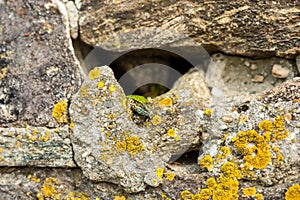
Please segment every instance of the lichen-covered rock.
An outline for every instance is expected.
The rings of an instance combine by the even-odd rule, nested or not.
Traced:
[[[204,115],[203,110],[204,102],[209,100],[210,96],[209,91],[199,72],[195,71],[183,76],[170,92],[151,100],[145,105],[150,113],[148,117],[139,118],[130,114],[126,98],[122,89],[114,77],[112,70],[108,66],[98,68],[94,68],[89,74],[89,80],[85,81],[78,92],[74,97],[70,108],[70,112],[74,125],[72,137],[72,143],[74,148],[75,160],[82,169],[84,174],[88,176],[91,180],[112,182],[121,185],[127,192],[137,192],[145,189],[145,183],[152,186],[158,186],[162,179],[165,162],[175,159],[171,156],[177,156],[200,145],[201,129],[200,116]]]
[[[289,57],[295,57],[300,51],[299,47],[300,43],[299,11],[300,1],[270,2],[247,2],[239,0],[234,2],[214,1],[166,1],[160,0],[144,1],[108,1],[99,3],[97,0],[77,0],[76,3],[79,10],[79,18],[80,36],[83,41],[89,45],[102,47],[108,50],[115,51],[122,51],[139,48],[150,47],[157,47],[161,45],[172,43],[176,43],[180,45],[187,45],[183,41],[190,37],[200,44],[205,46],[208,50],[213,51],[219,50],[228,54],[256,57],[268,57],[272,56]]]
[[[232,116],[233,120],[225,130],[220,130],[219,133],[205,142],[203,148],[203,154],[199,156],[199,164],[202,169],[211,173],[210,177],[203,181],[203,185],[202,189],[199,193],[200,197],[204,193],[206,189],[217,188],[221,190],[215,189],[209,194],[212,198],[223,197],[228,194],[234,199],[241,195],[240,191],[245,190],[242,196],[257,196],[263,196],[267,199],[284,199],[284,189],[296,183],[299,178],[298,172],[300,167],[299,162],[300,155],[299,152],[300,147],[299,134],[300,127],[299,120],[300,115],[298,93],[299,95],[299,82],[297,77],[295,79],[273,90],[268,91],[265,97],[273,97],[275,100],[268,99],[268,105],[262,100],[254,99],[244,105],[242,109],[236,108],[229,103],[226,115]],[[259,189],[259,192],[249,195],[247,192],[249,187]],[[271,192],[266,188],[271,187],[276,188],[277,193]],[[232,185],[231,189],[222,188],[222,184]],[[278,94],[288,97],[279,101]],[[212,114],[213,123],[220,123]],[[289,92],[286,92],[286,88],[289,88]]]
[[[80,82],[79,66],[74,56],[68,26],[66,13],[60,13],[64,4],[55,4],[50,1],[21,1],[5,1],[0,4],[0,82],[0,126],[5,127],[14,126],[23,127],[27,124],[38,127],[45,126],[53,128],[59,125],[51,115],[54,104],[64,99],[69,99]]]
[[[0,128],[0,166],[12,167],[17,166],[49,167],[77,167],[73,160],[73,155],[69,137],[69,131],[68,127],[64,127],[59,129],[50,129],[43,127],[32,127],[28,126],[25,128]]]

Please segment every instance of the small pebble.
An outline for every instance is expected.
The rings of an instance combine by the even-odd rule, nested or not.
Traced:
[[[252,82],[257,83],[262,83],[264,80],[264,76],[262,75],[255,75],[251,80]]]
[[[292,117],[291,113],[286,113],[284,116],[284,117],[288,124],[291,122],[292,118]]]
[[[248,68],[250,66],[250,62],[246,60],[244,63]]]
[[[251,64],[250,69],[253,70],[257,70],[258,68],[257,64]]]
[[[233,120],[234,119],[230,116],[223,116],[222,119],[223,122],[227,123],[231,123]]]
[[[278,64],[274,64],[272,70],[272,75],[277,78],[286,78],[289,74],[290,70],[288,68],[281,66],[283,65]]]

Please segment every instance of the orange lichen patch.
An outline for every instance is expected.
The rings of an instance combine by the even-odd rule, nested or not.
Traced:
[[[199,164],[201,167],[207,169],[209,171],[211,171],[213,167],[213,160],[211,156],[210,155],[206,155],[200,160]]]
[[[258,126],[260,130],[267,131],[272,131],[274,130],[274,126],[272,122],[269,120],[264,120],[260,122]]]
[[[2,147],[1,149],[0,147],[0,153],[4,152],[3,151]]]
[[[41,192],[37,194],[37,198],[40,200],[41,200],[45,199],[43,197],[49,198],[54,197],[57,193],[57,191],[55,187],[59,184],[58,183],[56,179],[49,177],[51,178],[46,178],[46,180],[45,180],[43,185],[40,191]]]
[[[0,81],[6,75],[7,72],[7,68],[3,68],[0,70]],[[0,56],[0,58],[2,57]],[[1,54],[0,54],[1,55]]]
[[[280,153],[279,152],[276,156],[277,163],[278,162],[283,162],[284,160],[284,156]]]
[[[167,179],[169,181],[173,181],[175,177],[175,174],[169,173],[165,173],[164,175],[165,179]]]
[[[156,174],[160,181],[162,181],[164,170],[163,168],[157,168],[156,170]]]
[[[296,103],[300,101],[299,99],[298,99],[293,99],[293,101],[291,102]]]
[[[49,131],[45,131],[43,136],[41,136],[37,139],[39,139],[39,141],[46,142],[49,140],[50,132]]]
[[[125,133],[123,133],[122,132],[121,137],[117,142],[116,140],[115,146],[118,151],[126,151],[130,153],[131,155],[135,155],[140,152],[144,150],[144,147],[137,136],[131,136]]]
[[[164,107],[168,106],[168,107],[172,106],[173,103],[172,98],[169,97],[161,100],[160,101],[159,103],[160,107]]]
[[[152,120],[151,121],[154,126],[155,126],[161,123],[162,121],[160,116],[156,115],[152,118]]]
[[[237,165],[235,163],[231,162],[227,162],[222,165],[221,170],[225,176],[231,178],[235,178],[240,179],[242,177],[239,170],[238,169]]]
[[[261,194],[256,194],[255,197],[256,195],[256,200],[263,200],[263,195]]]
[[[30,173],[27,177],[28,179],[35,182],[40,183],[40,178],[38,178],[31,174]]]
[[[114,200],[126,200],[126,197],[124,196],[114,196]]]
[[[82,192],[74,191],[70,191],[72,192],[69,192],[68,196],[65,198],[63,199],[70,200],[90,200],[90,199],[87,195]]]
[[[97,68],[95,68],[91,70],[88,75],[89,79],[92,80],[99,78],[100,78],[101,72],[101,70]]]
[[[204,111],[204,114],[209,117],[213,116],[212,115],[212,110],[210,109],[208,109]]]
[[[218,154],[217,159],[219,162],[227,157],[231,152],[230,148],[226,146],[223,146],[220,148],[220,152],[222,153]]]
[[[193,195],[190,191],[186,190],[183,190],[185,191],[182,191],[180,195],[181,195],[181,199],[186,200],[194,200],[195,198],[194,197],[194,193]]]
[[[244,195],[248,196],[252,196],[256,194],[256,188],[252,187],[248,187],[250,188],[244,188],[242,191]]]
[[[167,135],[171,137],[175,137],[176,136],[176,132],[172,129],[170,129],[167,131]]]
[[[239,152],[245,156],[244,161],[254,167],[254,168],[261,169],[265,168],[269,163],[271,159],[270,147],[266,142],[264,136],[259,135],[255,130],[249,130],[245,132],[239,132],[237,137],[232,138],[232,142],[234,142],[235,146]],[[249,145],[249,144],[253,144],[254,145]]]
[[[21,142],[19,141],[18,140],[16,144],[17,146],[18,147],[20,148],[21,146]]]
[[[53,110],[52,115],[57,121],[57,122],[62,123],[67,123],[68,121],[68,112],[67,108],[68,104],[67,105],[67,100],[63,100],[61,101],[54,105],[54,106]]]
[[[115,91],[115,86],[114,85],[110,85],[109,88],[110,91],[113,92]]]
[[[105,83],[103,81],[99,81],[97,85],[98,88],[101,89],[104,87]]]
[[[300,198],[300,185],[298,184],[294,184],[296,185],[291,186],[285,194],[285,196],[286,200],[299,200]]]

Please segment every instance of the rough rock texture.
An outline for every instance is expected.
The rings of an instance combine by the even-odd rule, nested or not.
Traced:
[[[135,192],[145,190],[144,182],[152,186],[158,186],[160,179],[156,172],[157,168],[162,168],[173,156],[180,155],[190,149],[196,148],[199,149],[201,134],[201,118],[204,114],[203,111],[204,103],[209,100],[210,96],[209,91],[199,72],[195,71],[187,74],[182,77],[173,88],[172,91],[152,100],[146,105],[150,113],[150,117],[141,119],[135,124],[133,118],[137,116],[130,116],[126,103],[126,98],[122,89],[114,77],[112,70],[108,66],[94,68],[89,74],[90,80],[85,81],[78,92],[74,97],[70,108],[70,112],[74,125],[72,137],[72,142],[74,149],[76,163],[81,167],[83,171],[91,180],[112,182],[121,185],[127,192]]]
[[[184,41],[190,37],[196,42],[203,45],[209,50],[220,50],[225,53],[239,55],[255,57],[268,57],[276,55],[282,57],[295,57],[300,51],[300,20],[299,16],[300,12],[300,2],[291,0],[287,1],[266,2],[236,1],[232,2],[216,1],[203,1],[199,2],[191,1],[177,1],[173,0],[167,1],[162,0],[142,1],[105,1],[99,4],[97,0],[78,0],[76,3],[79,10],[79,18],[80,36],[83,41],[89,45],[102,47],[114,51],[122,51],[135,48],[154,47],[174,42],[180,45],[187,45]]]
[[[69,99],[74,91],[77,87],[80,80],[78,64],[76,62],[71,49],[71,41],[68,30],[64,22],[66,19],[59,11],[57,7],[49,1],[5,1],[0,4],[0,25],[1,29],[0,36],[0,69],[1,73],[0,78],[0,125],[3,127],[14,126],[25,127],[25,125],[54,127],[59,125],[51,115],[52,109],[54,104],[63,99]]]

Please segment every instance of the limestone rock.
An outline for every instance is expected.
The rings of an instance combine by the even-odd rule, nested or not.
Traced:
[[[284,78],[288,77],[288,76],[290,72],[290,70],[289,69],[278,64],[274,64],[276,65],[273,65],[272,71],[272,75],[277,78]]]
[[[25,1],[5,1],[0,7],[0,23],[1,30],[0,39],[0,126],[4,127],[13,126],[20,126],[24,128],[26,124],[39,127],[41,126],[54,127],[59,125],[51,115],[54,104],[63,99],[69,99],[80,82],[80,75],[77,61],[75,60],[68,31],[68,25],[64,23],[66,17],[59,12],[58,6],[49,2]]]
[[[190,149],[199,148],[201,133],[201,121],[204,115],[203,110],[204,102],[210,99],[209,91],[201,77],[200,72],[196,71],[183,76],[175,85],[172,91],[165,94],[150,101],[146,106],[150,113],[150,117],[142,119],[139,123],[135,123],[134,117],[128,114],[124,92],[114,77],[112,70],[108,66],[101,67],[93,69],[89,74],[90,79],[85,81],[78,92],[74,97],[70,108],[70,112],[74,125],[72,137],[72,142],[74,149],[76,163],[82,168],[84,174],[92,180],[112,182],[122,186],[126,191],[131,192],[143,191],[146,187],[145,183],[152,186],[158,186],[160,179],[157,170],[163,168],[167,162],[179,156]]]
[[[161,0],[145,1],[109,1],[100,3],[96,0],[77,0],[76,3],[79,9],[79,17],[80,37],[86,43],[94,47],[97,46],[113,51],[125,51],[131,49],[150,47],[157,47],[161,45],[172,43],[176,43],[176,45],[187,45],[187,43],[194,45],[202,45],[211,51],[221,51],[228,54],[240,55],[254,57],[268,57],[272,56],[289,57],[294,58],[300,51],[300,40],[299,13],[300,1],[275,2],[277,4],[270,2],[252,2],[236,1],[232,3],[220,1],[197,2],[187,1],[165,1]],[[186,43],[189,38],[194,39]]]

